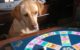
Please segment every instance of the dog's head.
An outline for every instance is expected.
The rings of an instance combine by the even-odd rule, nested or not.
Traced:
[[[16,6],[14,10],[12,12],[12,16],[13,16],[19,21],[23,20],[26,26],[30,29],[39,29],[38,24],[37,17],[40,15],[44,14],[45,11],[42,10],[46,10],[43,8],[45,8],[43,3],[37,2],[39,1],[28,0],[24,0],[19,4],[21,5]]]

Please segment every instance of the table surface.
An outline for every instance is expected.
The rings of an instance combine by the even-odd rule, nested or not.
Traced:
[[[14,50],[39,50],[44,48],[45,46],[46,50],[54,50],[52,49],[58,50],[62,50],[66,49],[67,50],[67,49],[72,50],[80,50],[80,31],[76,29],[72,28],[64,28],[62,29],[58,29],[52,30],[54,29],[50,30],[49,28],[49,31],[43,32],[45,31],[41,31],[44,33],[39,32],[39,33],[33,36],[31,36],[27,38],[25,38],[21,40],[15,41],[11,43]]]

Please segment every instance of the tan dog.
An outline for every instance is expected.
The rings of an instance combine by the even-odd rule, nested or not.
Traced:
[[[29,0],[24,0],[16,7],[15,8],[12,12],[11,14],[14,18],[12,25],[10,29],[9,34],[13,36],[20,35],[20,33],[27,34],[28,34],[38,31],[39,29],[37,18],[38,16],[43,14],[47,11],[43,11],[44,9],[44,4],[37,1]]]

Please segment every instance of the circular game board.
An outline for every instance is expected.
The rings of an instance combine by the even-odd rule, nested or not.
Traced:
[[[29,42],[26,46],[24,50],[38,50],[36,46],[38,46],[39,48],[39,46],[44,48],[44,50],[80,50],[80,32],[74,31],[56,31],[52,32],[49,32],[38,36]],[[48,40],[45,40],[46,39]]]

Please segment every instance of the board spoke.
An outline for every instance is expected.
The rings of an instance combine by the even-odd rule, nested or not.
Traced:
[[[68,34],[70,32],[63,31],[58,33],[60,33],[60,34],[62,45],[63,46],[71,46],[71,44]]]

